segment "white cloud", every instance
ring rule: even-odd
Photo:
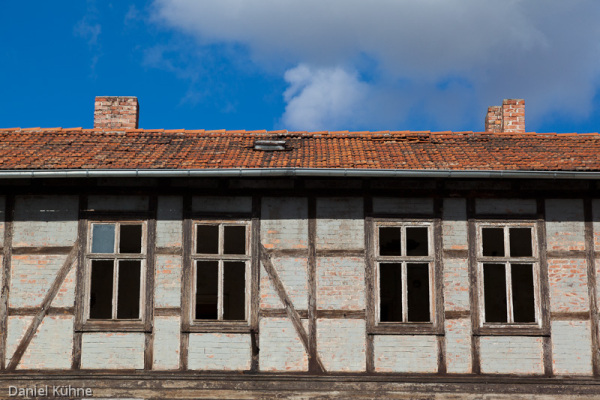
[[[230,43],[244,45],[255,64],[282,74],[290,85],[286,95],[287,106],[281,122],[298,128],[303,127],[336,125],[346,119],[348,129],[371,124],[380,126],[382,121],[389,123],[388,128],[400,127],[417,113],[430,122],[430,126],[448,129],[479,129],[485,107],[498,104],[503,98],[522,97],[527,100],[528,124],[557,109],[574,117],[584,117],[589,113],[600,75],[600,26],[597,22],[600,6],[598,0],[504,0],[500,1],[460,0],[307,0],[300,1],[284,0],[156,0],[154,4],[154,20],[193,36],[203,45]],[[374,61],[364,68],[359,61],[365,57]],[[358,116],[347,109],[364,110]],[[357,108],[358,101],[367,106]]]

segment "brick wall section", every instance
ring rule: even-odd
[[[189,369],[196,370],[246,370],[250,369],[251,359],[251,339],[249,334],[198,333],[191,333],[189,339],[188,362]]]
[[[515,336],[508,337],[500,336],[489,336],[480,338],[480,347],[481,373],[520,374],[542,374],[544,370],[543,363],[543,338],[539,337]]]
[[[6,365],[8,365],[16,349],[23,337],[28,327],[31,323],[34,317],[26,316],[9,316],[8,319],[7,329],[6,352],[6,358],[5,356]]]
[[[307,258],[294,258],[282,257],[272,259],[273,265],[277,273],[285,288],[287,293],[296,309],[307,309],[308,305],[307,262]],[[261,269],[260,294],[261,292],[261,308],[281,308],[282,304],[263,266]]]
[[[149,207],[149,197],[145,196],[101,195],[92,195],[88,197],[88,207],[90,210],[113,211],[147,211]]]
[[[454,319],[445,321],[446,356],[447,370],[448,373],[470,373],[472,369],[471,346],[471,321],[468,319]]]
[[[549,286],[550,292],[550,308],[552,312],[580,312],[589,310],[589,303],[587,283],[587,264],[585,259],[548,259]]]
[[[364,258],[352,257],[328,257],[318,259],[316,272],[317,290],[317,309],[365,310],[365,263]]]
[[[215,196],[197,196],[192,198],[192,211],[199,212],[243,212],[250,213],[252,210],[252,197]]]
[[[562,251],[575,250],[585,250],[585,241],[583,215],[583,201],[580,199],[550,199],[546,201],[546,219],[547,247],[548,251],[558,250]]]
[[[56,296],[50,305],[53,307],[73,307],[75,304],[75,299],[76,277],[78,267],[76,263],[72,267],[62,283]]]
[[[183,206],[181,197],[174,197],[160,196],[158,199],[158,203],[156,233],[156,247],[182,247],[182,208]]]
[[[119,97],[111,96],[100,96],[95,98],[94,124],[94,128],[101,129],[112,129],[116,130],[121,129],[137,129],[139,120],[139,105],[136,97],[123,96]]]
[[[522,99],[504,99],[502,106],[502,131],[504,132],[525,133],[525,101]]]
[[[404,198],[382,197],[373,197],[373,209],[374,213],[401,214],[433,214],[433,198]]]
[[[536,200],[532,199],[476,199],[476,213],[481,214],[536,214],[537,208]]]
[[[286,318],[262,318],[260,321],[259,332],[260,338],[260,364],[259,366],[261,371],[308,371],[308,356],[290,320]],[[305,329],[308,333],[308,320],[302,320]]]
[[[156,255],[155,284],[155,307],[180,307],[181,299],[181,281],[182,273],[181,256],[161,255]]]
[[[18,369],[70,369],[72,361],[73,336],[72,334],[74,321],[72,316],[46,316],[42,322],[18,365]]]
[[[364,249],[364,221],[363,202],[362,198],[319,198],[317,201],[317,238],[316,243],[317,249]]]
[[[443,248],[446,250],[468,250],[467,234],[466,199],[445,198],[443,205]]]
[[[502,106],[492,106],[488,108],[485,119],[485,132],[492,132],[497,133],[502,131]]]
[[[78,201],[77,196],[17,196],[15,200],[13,246],[72,246],[75,242],[77,235]]]
[[[145,335],[142,333],[84,333],[82,339],[81,364],[81,369],[144,369],[144,349]]]
[[[336,371],[351,372],[366,371],[366,329],[364,320],[321,319],[317,319],[317,350],[326,370],[332,372]]]
[[[308,204],[306,198],[271,198],[267,197],[262,199],[261,224],[261,236],[262,244],[268,249],[305,249],[308,245]]]
[[[154,337],[153,348],[154,352],[153,359],[153,370],[175,370],[179,368],[180,354],[180,337],[181,323],[179,317],[154,317]]]
[[[401,336],[389,335],[381,335],[374,338],[374,348],[375,368],[376,372],[428,373],[434,373],[438,371],[437,354],[437,338],[433,336],[416,335],[412,336],[405,335]]]
[[[444,309],[450,311],[459,311],[470,310],[469,289],[470,285],[469,281],[468,264],[468,260],[465,258],[460,259],[446,258],[444,261]]]
[[[31,307],[40,306],[48,290],[55,279],[57,273],[66,259],[66,255],[58,255],[54,256],[46,255],[16,255],[12,257],[12,262],[9,303],[9,307]],[[63,292],[64,303],[69,303],[67,293]],[[62,302],[57,300],[56,305]]]
[[[592,374],[590,325],[589,321],[552,321],[551,326],[553,353],[553,370],[556,375],[568,375],[581,374],[588,375]]]

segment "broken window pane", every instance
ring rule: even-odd
[[[484,276],[484,291],[485,321],[487,322],[507,322],[507,309],[506,284],[505,265],[501,264],[483,264]]]
[[[218,225],[197,225],[197,233],[196,248],[196,252],[200,254],[218,254],[219,230]]]
[[[401,256],[401,227],[379,227],[379,254],[383,256]]]
[[[246,245],[245,237],[246,231],[246,226],[224,226],[224,254],[246,254],[245,244]]]
[[[514,322],[535,322],[535,306],[534,293],[533,270],[533,264],[511,264],[511,270],[513,305]]]
[[[500,257],[504,256],[504,232],[503,228],[482,228],[483,255],[484,256],[489,256]]]
[[[224,262],[223,301],[223,320],[245,320],[245,271],[246,267],[244,262]]]
[[[121,225],[120,227],[119,252],[121,253],[140,254],[142,249],[142,225]]]
[[[91,265],[91,270],[90,309],[90,319],[108,319],[112,318],[112,306],[114,265],[112,260],[92,260]]]
[[[402,274],[401,276],[402,267],[402,263],[382,263],[380,266],[379,282],[380,288],[380,322],[402,322]]]
[[[510,256],[513,257],[531,257],[533,253],[532,252],[532,228],[509,228]]]
[[[92,224],[92,253],[115,253],[115,224]]]
[[[429,268],[428,264],[417,264],[409,263],[407,266],[407,300],[408,322],[430,322],[430,304],[429,281]]]
[[[141,260],[119,260],[118,280],[117,315],[117,319],[139,319],[140,315],[140,304]]]
[[[406,227],[406,246],[407,256],[428,256],[428,227]]]
[[[196,266],[196,300],[195,319],[218,319],[218,261],[197,261]]]

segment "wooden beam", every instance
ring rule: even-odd
[[[0,297],[0,369],[5,369],[7,332],[8,324],[8,316],[9,296],[11,276],[12,244],[14,209],[15,200],[14,195],[7,195],[5,202],[5,211],[4,232],[2,268],[2,287]]]
[[[588,294],[590,305],[591,330],[592,334],[591,340],[592,344],[592,361],[593,373],[595,377],[600,377],[600,349],[599,324],[598,305],[597,300],[598,296],[597,289],[597,281],[595,259],[593,222],[594,220],[592,202],[592,198],[585,198],[584,201],[585,240],[585,249],[587,266],[588,290]]]

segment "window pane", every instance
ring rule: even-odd
[[[246,234],[246,226],[224,226],[224,254],[245,254],[246,240],[245,238]]]
[[[484,292],[485,318],[486,322],[507,322],[506,282],[505,265],[501,264],[483,264],[484,276]]]
[[[429,283],[429,268],[428,264],[407,264],[407,297],[408,319],[409,322],[430,322],[430,306]]]
[[[246,301],[245,284],[245,269],[246,267],[244,262],[224,262],[223,300],[224,313],[222,318],[225,320],[245,320],[245,305]]]
[[[218,246],[219,234],[217,225],[197,225],[197,231],[196,252],[200,254],[218,254]]]
[[[380,264],[380,280],[380,322],[402,322],[402,275],[401,277],[402,264],[398,263],[391,263],[387,264]]]
[[[91,279],[90,302],[90,319],[111,319],[112,317],[113,274],[113,260],[93,260],[91,266]]]
[[[92,224],[92,253],[115,253],[115,224]]]
[[[534,282],[533,281],[533,264],[512,264],[511,269],[513,305],[514,322],[535,322]]]
[[[140,254],[142,250],[142,225],[120,225],[120,239],[119,253],[125,253]]]
[[[195,319],[218,319],[218,261],[197,261],[196,266],[197,270],[196,287],[196,300]]]
[[[500,257],[504,256],[504,239],[503,228],[482,228],[483,255],[484,256],[491,256]]]
[[[401,228],[397,227],[379,227],[379,254],[383,256],[401,256]]]
[[[510,257],[532,257],[532,228],[510,228],[509,231],[510,253]]]
[[[141,260],[119,260],[118,283],[117,312],[117,319],[140,319],[140,290]]]
[[[406,227],[406,246],[407,256],[428,256],[428,228],[424,227]]]

